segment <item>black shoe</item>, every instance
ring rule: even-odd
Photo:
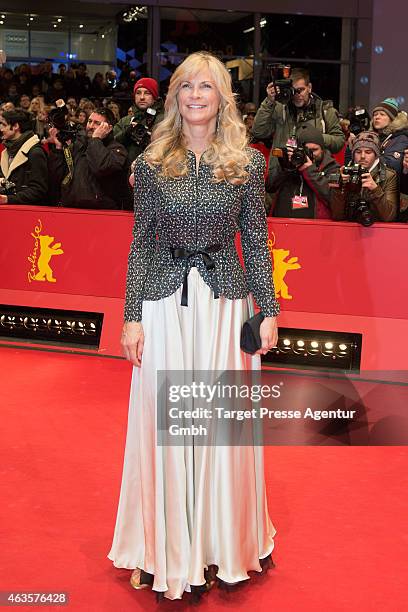
[[[163,601],[164,599],[164,592],[158,592],[157,590],[156,595],[156,602],[159,603]]]
[[[194,586],[196,585],[191,585],[191,587],[192,603],[196,604],[200,602],[202,598],[203,592],[204,594],[207,590],[207,583],[203,585]]]
[[[273,569],[275,566],[271,555],[270,553],[267,557],[260,559],[258,559],[262,569],[262,573],[266,573],[268,569]]]

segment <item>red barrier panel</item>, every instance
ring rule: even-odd
[[[370,347],[370,355],[365,353],[365,367],[395,368],[395,354],[400,368],[405,368],[405,343],[408,339],[408,283],[405,270],[406,246],[408,227],[403,224],[374,224],[370,229],[354,224],[314,220],[270,219],[269,224],[269,247],[273,255],[275,285],[282,309],[280,324],[285,326],[336,331],[351,331],[365,334],[365,348]],[[1,206],[0,213],[2,236],[0,247],[0,297],[1,303],[105,312],[105,319],[100,351],[110,354],[121,354],[116,334],[121,326],[126,267],[133,222],[132,214],[115,211],[97,211],[27,206]],[[394,358],[387,360],[385,354],[373,356],[377,347],[384,347],[390,332],[393,336]],[[378,329],[380,321],[384,332]]]

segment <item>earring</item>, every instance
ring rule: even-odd
[[[219,131],[220,125],[221,111],[219,110],[217,114],[216,123],[216,128],[215,132],[218,133]]]

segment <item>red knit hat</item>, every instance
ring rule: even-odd
[[[135,84],[134,87],[134,94],[138,88],[142,87],[148,90],[152,95],[155,99],[157,99],[159,94],[158,93],[158,84],[156,80],[152,78],[147,77],[139,79]]]

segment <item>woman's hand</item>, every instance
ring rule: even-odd
[[[255,353],[265,355],[268,351],[277,346],[278,338],[278,334],[277,317],[265,317],[260,326],[260,336],[262,345],[260,349]]]
[[[136,367],[140,367],[142,358],[144,343],[144,332],[141,322],[125,322],[122,333],[121,342],[124,356]]]

